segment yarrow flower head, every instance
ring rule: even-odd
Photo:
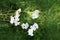
[[[34,36],[33,31],[34,30],[30,29],[28,31],[28,35],[33,36]]]
[[[11,15],[10,19],[10,23],[13,24],[14,22],[15,26],[16,26],[20,24],[19,19],[19,15],[20,17],[19,13],[21,12],[21,9],[19,9],[14,13],[16,14],[13,18]]]
[[[24,23],[20,26],[22,26],[22,29],[26,29],[30,26],[29,25],[28,23]]]
[[[38,25],[39,24],[35,23],[31,26],[30,25],[30,29],[28,31],[28,35],[33,36],[34,36],[33,32],[37,29],[38,29]]]
[[[39,13],[40,11],[39,10],[35,10],[33,14],[32,15],[32,19],[34,19],[38,18]]]

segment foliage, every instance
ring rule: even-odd
[[[2,14],[0,17],[0,40],[60,40],[60,31],[59,33],[60,29],[60,0],[0,0],[0,14]],[[24,30],[20,27],[22,26],[19,26],[15,27],[15,26],[10,24],[9,21],[9,19],[8,19],[12,13],[13,16],[14,14],[14,13],[18,8],[22,8],[22,10],[20,18],[20,22],[22,23],[26,23],[27,22],[31,25],[35,22],[37,22],[39,25],[39,29],[38,29],[33,33],[36,34],[32,37],[27,35],[27,30]],[[31,20],[30,14],[32,13],[27,13],[29,10],[29,12],[33,12],[36,8],[37,9],[41,11],[40,15],[39,13],[39,18],[34,20],[32,18]],[[4,15],[5,13],[5,17]],[[9,15],[8,16],[8,14],[9,14]]]

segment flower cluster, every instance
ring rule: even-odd
[[[22,29],[28,29],[28,35],[33,36],[34,36],[33,32],[37,30],[35,29],[38,29],[38,25],[39,24],[35,23],[31,26],[30,25],[30,29],[27,28],[29,27],[29,24],[27,23],[22,23],[21,25]],[[10,23],[13,24],[13,22],[15,26],[19,25],[20,24],[19,19],[19,15],[20,17],[19,13],[21,12],[21,9],[19,9],[15,12],[15,16],[13,17],[14,16],[10,16]],[[35,10],[33,14],[32,15],[32,19],[34,19],[38,18],[39,12],[39,10]]]
[[[12,15],[10,18],[10,23],[13,24],[14,22],[15,26],[16,26],[20,24],[19,19],[19,15],[20,17],[19,13],[21,12],[21,9],[18,9],[15,14],[17,14],[13,17]]]
[[[33,32],[37,29],[38,29],[38,25],[39,24],[35,23],[31,26],[30,25],[30,29],[28,31],[28,35],[33,36]]]

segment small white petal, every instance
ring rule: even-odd
[[[31,29],[28,30],[28,35],[33,36],[33,30]]]
[[[36,23],[35,22],[33,26],[36,26],[34,27],[38,29],[38,24]]]
[[[37,14],[33,14],[32,17],[34,19],[38,18],[38,15]]]
[[[22,26],[22,29],[26,29],[30,26],[29,25],[27,22],[26,24],[24,23],[20,26]]]
[[[12,16],[10,16],[10,23],[13,24],[14,22],[14,17]]]
[[[17,17],[15,17],[15,21],[19,21],[19,18]]]
[[[16,15],[19,16],[20,11],[21,13],[21,8],[16,11]]]
[[[35,23],[31,26],[30,25],[30,29],[34,30],[34,32],[37,28],[38,30],[38,25],[39,24]]]
[[[30,30],[31,28],[34,32],[36,29],[34,26],[30,26]]]

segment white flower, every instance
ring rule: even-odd
[[[19,25],[20,24],[19,19],[18,17],[15,17],[14,22],[15,26]]]
[[[31,28],[34,32],[36,29],[34,26],[30,26],[30,30]]]
[[[39,24],[35,23],[31,26],[30,27],[31,29],[35,31],[37,28],[38,30],[38,25]]]
[[[17,21],[19,21],[19,15],[20,17],[19,13],[21,12],[21,9],[19,9],[16,11],[16,15],[14,17],[15,19],[14,20],[15,26],[19,25],[21,23]]]
[[[28,35],[33,36],[34,36],[33,32],[37,29],[38,29],[38,25],[39,24],[35,23],[31,26],[30,25],[30,29],[28,31]]]
[[[34,30],[30,29],[28,31],[28,35],[33,36],[34,36],[33,31]]]
[[[32,15],[32,19],[34,19],[38,18],[39,12],[39,10],[35,10],[33,14]]]
[[[13,17],[15,18],[14,21],[17,22],[19,21],[19,17],[15,16]]]
[[[10,23],[13,24],[14,22],[14,17],[12,16],[10,16]]]
[[[22,29],[26,29],[30,26],[29,25],[27,22],[26,24],[24,23],[20,26],[22,26]]]
[[[15,21],[19,21],[19,18],[18,17],[14,17],[15,19]]]
[[[39,24],[35,23],[31,26],[30,25],[30,29],[28,31],[28,35],[33,36],[34,36],[33,32],[37,29],[38,29],[38,25]]]
[[[18,9],[15,14],[17,14],[13,17],[11,16],[10,20],[11,18],[10,23],[13,24],[14,22],[15,26],[16,26],[20,24],[19,19],[19,15],[20,17],[19,13],[21,12],[21,9]]]
[[[15,16],[19,17],[20,16],[19,13],[21,12],[21,8],[16,11],[16,15]]]
[[[38,24],[36,23],[35,22],[33,26],[37,29],[38,29]]]

